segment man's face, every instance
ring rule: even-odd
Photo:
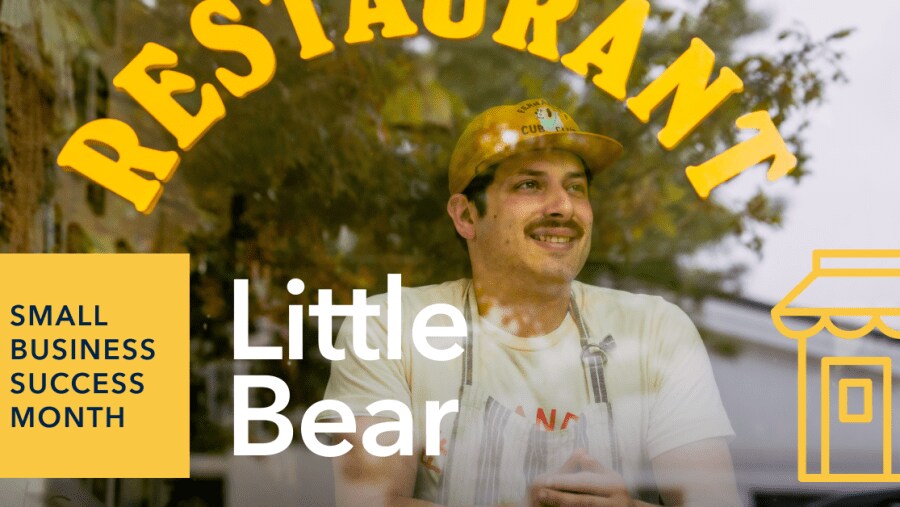
[[[531,277],[535,283],[550,283],[571,282],[582,268],[588,256],[593,216],[588,194],[588,184],[583,163],[577,156],[564,151],[548,150],[518,154],[504,160],[498,166],[493,183],[487,188],[485,214],[474,219],[475,237],[470,243],[470,254],[474,272],[513,277]]]

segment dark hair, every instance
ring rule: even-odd
[[[486,190],[494,181],[497,169],[499,164],[492,164],[484,171],[473,178],[461,193],[466,196],[469,201],[474,202],[479,214],[483,216],[486,211]]]
[[[486,211],[486,190],[494,182],[498,164],[493,164],[483,172],[475,176],[461,193],[470,201],[474,203],[479,214],[483,216]],[[468,245],[466,239],[461,236],[458,231],[455,231],[456,236],[464,250],[468,251]]]

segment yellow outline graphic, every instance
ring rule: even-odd
[[[877,329],[889,337],[900,339],[900,330],[896,330],[884,324],[883,317],[900,317],[900,308],[878,308],[874,307],[860,308],[837,307],[833,308],[811,308],[807,307],[791,308],[787,306],[814,281],[821,277],[900,277],[900,268],[822,268],[822,259],[880,258],[900,260],[900,250],[814,250],[812,271],[778,303],[771,311],[774,324],[780,333],[788,338],[803,339],[816,335],[824,329],[839,338],[852,339],[864,336]],[[833,316],[863,316],[870,317],[870,321],[859,329],[847,330],[839,327],[833,323]],[[811,317],[820,319],[815,325],[805,330],[797,331],[789,328],[782,322],[784,317]]]
[[[821,366],[821,472],[811,474],[807,469],[807,355],[806,340],[824,330],[839,338],[852,339],[862,337],[877,329],[890,338],[900,338],[900,331],[887,326],[882,318],[890,316],[900,316],[900,308],[886,308],[806,307],[792,308],[788,307],[812,282],[821,277],[900,277],[900,268],[825,268],[822,261],[828,259],[894,259],[900,261],[900,250],[819,250],[813,251],[812,271],[771,310],[774,325],[783,336],[798,340],[798,480],[805,482],[900,482],[900,475],[892,472],[891,394],[892,366],[890,357],[823,357]],[[830,369],[835,366],[880,366],[882,370],[883,435],[882,444],[882,473],[830,473]],[[864,423],[872,421],[872,381],[868,379],[840,379],[839,384],[839,420],[843,423]],[[851,387],[861,387],[864,391],[864,408],[862,414],[848,414],[846,390]],[[856,329],[844,329],[833,323],[835,317],[862,316],[871,318],[866,324]],[[801,317],[817,319],[813,325],[805,329],[795,330],[786,326],[782,320],[786,317]]]
[[[856,379],[846,378],[839,379],[839,421],[843,423],[868,423],[872,421],[872,383],[871,379],[865,378]],[[850,413],[848,409],[848,398],[850,389],[861,388],[863,391],[863,413]]]

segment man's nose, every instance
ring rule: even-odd
[[[545,215],[548,216],[558,217],[567,220],[571,218],[573,214],[574,208],[571,195],[563,185],[554,185],[548,188],[547,199],[545,206]]]

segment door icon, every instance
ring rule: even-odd
[[[891,390],[891,357],[824,357],[821,364],[821,472],[823,476],[854,474],[874,474],[889,476],[892,472]],[[854,431],[877,432],[882,435],[882,456],[870,456],[870,463],[864,463],[857,460],[837,466],[844,469],[832,471],[832,458],[839,458],[834,449],[841,447],[841,438],[852,435]],[[867,377],[840,377],[834,391],[831,378],[840,376],[833,370],[842,366],[878,366],[881,374],[874,379]],[[876,396],[875,382],[880,383],[881,396]],[[846,470],[848,464],[858,469]]]

